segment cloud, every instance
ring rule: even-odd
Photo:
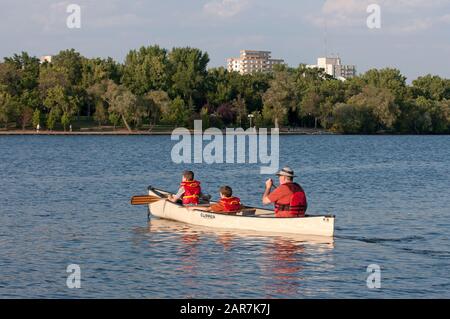
[[[150,25],[152,21],[151,19],[143,18],[134,13],[125,13],[121,14],[113,15],[103,17],[99,17],[91,23],[92,26],[98,28],[110,28],[114,27],[118,28],[129,27],[138,27],[142,26]]]
[[[222,18],[230,18],[235,16],[242,12],[250,6],[250,0],[214,0],[207,3],[203,6],[203,12],[210,16],[216,16]]]
[[[152,25],[154,18],[150,17],[143,12],[143,3],[140,1],[135,1],[129,4],[125,4],[119,0],[96,0],[95,3],[84,0],[77,0],[76,3],[80,5],[81,9],[82,30],[117,28],[136,27],[147,27]],[[37,28],[47,34],[64,34],[67,30],[66,22],[69,15],[67,11],[68,6],[74,1],[70,0],[65,0],[57,2],[47,0],[37,4],[30,4],[29,9],[32,22],[36,24]]]
[[[433,26],[433,22],[432,19],[429,19],[425,18],[423,19],[415,19],[407,22],[402,25],[399,25],[391,28],[392,33],[409,33],[426,30],[431,28]]]
[[[450,24],[450,14],[447,14],[441,17],[440,18],[439,20],[443,23]]]
[[[69,1],[62,1],[49,4],[48,9],[46,10],[36,10],[32,15],[31,19],[35,22],[41,27],[44,32],[56,32],[60,31],[66,27],[66,21],[67,15],[66,10],[70,3]]]
[[[381,8],[382,18],[388,14],[395,17],[395,21],[383,28],[394,33],[410,33],[430,29],[435,25],[441,23],[450,19],[448,15],[440,18],[436,16],[443,6],[450,6],[450,0],[326,0],[321,9],[320,14],[314,14],[307,16],[307,20],[314,25],[318,27],[327,26],[336,28],[355,27],[360,27],[365,28],[368,15],[367,8],[370,4],[378,4]]]
[[[320,14],[312,14],[307,16],[307,20],[317,27],[321,27],[325,26],[332,27],[348,27],[360,25],[363,23],[366,18],[366,9],[370,2],[369,0],[326,0],[321,9]]]

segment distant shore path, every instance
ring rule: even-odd
[[[69,135],[81,136],[90,135],[115,136],[132,135],[171,135],[173,131],[134,131],[130,132],[127,130],[103,131],[66,131],[68,132],[60,131],[53,131],[41,130],[39,133],[34,130],[11,130],[7,131],[0,131],[0,136],[17,135],[62,135],[60,136]],[[315,130],[301,129],[303,130],[289,131],[281,131],[279,135],[330,135],[335,133],[322,130]],[[225,130],[222,132],[225,133]]]
[[[3,135],[171,135],[171,131],[158,132],[140,131],[134,131],[130,132],[126,130],[106,131],[71,131],[73,132],[67,131],[68,132],[60,131],[48,131],[44,130],[36,133],[36,130],[12,130],[10,131],[0,131],[0,136]]]

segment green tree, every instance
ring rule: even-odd
[[[173,48],[168,57],[169,61],[170,71],[171,76],[170,80],[171,84],[171,88],[169,91],[173,97],[182,97],[186,104],[192,107],[195,105],[202,105],[205,101],[205,86],[207,74],[207,65],[209,61],[209,57],[207,53],[203,53],[201,50],[194,48],[187,47],[185,48]]]
[[[98,124],[99,127],[103,124],[108,120],[108,113],[103,101],[99,100],[98,99],[96,106],[94,115],[94,119]]]
[[[445,117],[446,121],[446,132],[449,133],[450,133],[450,99],[446,99],[440,102],[439,101],[439,106],[444,117]]]
[[[71,119],[71,118],[67,113],[63,113],[63,115],[61,117],[61,124],[63,125],[64,129],[64,131],[66,131],[66,127],[70,125]]]
[[[19,69],[16,69],[15,65],[8,63],[0,63],[0,90],[7,93],[12,96],[20,95],[21,91],[21,73]]]
[[[306,117],[310,117],[314,118],[314,128],[317,128],[319,118],[321,114],[321,108],[320,108],[322,100],[323,100],[319,93],[313,87],[306,92],[301,101],[301,105],[300,112],[301,116]]]
[[[238,96],[233,102],[233,106],[235,110],[236,116],[236,121],[240,128],[242,125],[243,121],[247,119],[248,112],[247,109],[245,100],[240,96],[242,95],[238,95]]]
[[[91,59],[83,58],[82,63],[83,67],[82,74],[81,86],[76,89],[76,93],[82,102],[83,107],[80,110],[89,117],[92,113],[92,111],[98,104],[99,97],[92,93],[90,90],[97,85],[100,85],[102,82],[110,80],[117,84],[120,83],[122,67],[111,58],[103,59],[97,58]]]
[[[207,107],[203,107],[200,112],[200,118],[202,121],[202,125],[204,129],[210,128],[210,116],[209,111]]]
[[[445,133],[449,133],[450,123],[449,119],[450,115],[450,110],[448,100],[442,101],[433,101],[433,105],[431,109],[431,116],[433,128],[433,133],[437,133],[440,134]]]
[[[112,123],[112,119],[120,118],[127,129],[131,132],[132,130],[130,125],[133,121],[137,125],[139,124],[141,119],[144,115],[144,109],[137,96],[132,93],[124,85],[118,85],[111,80],[105,80],[100,83],[98,83],[88,89],[89,94],[98,100],[104,102],[108,107],[109,118]],[[117,126],[118,123],[114,125]]]
[[[353,80],[355,82],[362,82],[361,87],[370,86],[382,89],[388,89],[394,97],[396,105],[398,105],[403,102],[407,95],[406,77],[402,75],[400,71],[396,69],[386,68],[381,70],[373,69],[368,71],[364,74],[358,77]]]
[[[82,61],[82,77],[81,79],[82,87],[86,89],[96,84],[109,79],[119,84],[122,74],[121,66],[110,57],[106,59],[95,58],[91,59],[83,58]]]
[[[0,91],[0,122],[2,122],[3,123],[5,128],[8,128],[8,124],[11,119],[14,115],[14,107],[15,107],[14,103],[13,98],[9,93]]]
[[[120,123],[121,119],[120,116],[114,113],[110,113],[108,119],[109,117],[109,121],[113,124],[114,128],[115,131],[116,129],[116,128]]]
[[[160,118],[162,113],[164,112],[166,113],[170,106],[170,99],[167,93],[164,91],[158,90],[160,91],[151,91],[146,94],[144,98],[145,104],[146,115],[149,120],[151,126],[155,125]]]
[[[347,81],[344,82],[340,80],[332,79],[328,79],[330,80],[322,81],[320,84],[318,93],[320,97],[319,117],[321,126],[327,129],[331,127],[333,108],[336,104],[340,103],[344,103],[348,100],[346,96],[346,87]]]
[[[252,126],[255,127],[259,128],[264,126],[265,125],[265,121],[263,116],[260,111],[254,111],[250,114],[253,116],[252,122]]]
[[[19,99],[22,106],[24,106],[28,107],[32,109],[40,108],[42,104],[42,100],[37,89],[32,89],[34,90],[27,90],[23,91]]]
[[[361,93],[349,99],[348,104],[355,105],[367,109],[373,116],[377,129],[392,129],[399,113],[399,109],[395,102],[395,98],[389,89],[378,88],[371,86],[366,86]]]
[[[420,96],[416,99],[414,103],[415,107],[415,111],[413,115],[413,120],[414,128],[415,132],[420,133],[444,133],[448,131],[449,125],[448,117],[449,115],[448,100],[440,102]]]
[[[58,120],[61,116],[60,111],[60,109],[56,108],[52,109],[51,109],[48,115],[47,120],[47,127],[49,130],[53,130],[55,127],[55,125]]]
[[[168,109],[163,111],[162,118],[163,122],[170,124],[179,126],[182,125],[186,125],[191,116],[191,112],[190,108],[186,107],[184,100],[180,97],[176,97],[170,104]]]
[[[346,104],[344,103],[340,103],[335,106],[333,112],[333,116],[334,120],[332,128],[335,131],[339,132],[352,134],[361,133],[373,133],[375,130],[375,126],[372,115],[370,111],[366,106]]]
[[[233,98],[235,98],[239,95],[245,100],[248,112],[252,112],[263,108],[263,97],[264,93],[268,90],[270,86],[270,82],[274,76],[272,73],[266,72],[258,72],[241,76],[240,74],[235,72],[231,72],[230,79],[230,84],[233,89]]]
[[[226,103],[232,100],[237,91],[238,80],[234,80],[242,75],[235,72],[229,73],[223,66],[218,68],[212,68],[207,71],[207,75],[205,81],[205,86],[207,103],[216,107],[224,103]]]
[[[142,47],[138,50],[131,50],[126,57],[123,69],[123,75],[122,82],[132,93],[139,95],[143,95],[150,91],[161,90],[166,90],[169,86],[169,65],[168,61],[167,50],[155,45],[156,46]]]
[[[33,113],[32,120],[32,124],[35,129],[39,124],[40,126],[41,117],[41,113],[40,109],[36,108]]]
[[[265,119],[271,121],[277,128],[286,122],[288,117],[288,112],[298,112],[299,106],[299,101],[295,87],[295,83],[292,76],[288,73],[287,69],[276,73],[274,79],[270,81],[270,88],[264,93],[263,98],[264,105],[263,108],[263,115]]]
[[[20,105],[18,110],[19,112],[17,120],[23,130],[30,124],[33,116],[33,109],[29,107],[24,105]]]
[[[61,123],[63,126],[65,132],[67,127],[70,123],[72,116],[76,113],[77,109],[77,102],[76,97],[69,96],[61,86],[57,86],[48,90],[46,98],[44,100],[44,105],[52,111],[54,111],[52,116],[54,117],[57,115],[61,116]]]
[[[60,51],[57,55],[53,56],[51,64],[57,69],[61,70],[66,76],[71,85],[77,85],[81,83],[82,77],[83,65],[83,61],[82,63],[83,58],[80,54],[73,49],[69,49],[71,50],[66,50]]]
[[[130,124],[132,122],[134,122],[136,126],[139,125],[140,121],[144,115],[144,112],[141,105],[138,102],[138,98],[131,92],[123,86],[118,86],[110,81],[107,90],[105,94],[104,93],[105,101],[109,104],[108,111],[110,113],[114,113],[119,116],[122,120],[128,131],[132,131]]]
[[[444,99],[450,99],[450,80],[442,78],[438,76],[426,75],[427,76],[420,77],[412,82],[412,90],[415,98],[420,96],[437,101],[441,101]]]
[[[63,88],[67,91],[71,86],[67,74],[62,69],[52,65],[48,64],[44,64],[41,68],[39,76],[39,85],[38,85],[41,98],[45,99],[48,91],[53,88],[58,86]]]
[[[26,90],[31,91],[37,88],[39,76],[40,66],[40,62],[38,58],[30,56],[27,52],[22,52],[20,55],[16,54],[10,58],[5,58],[5,63],[10,65],[14,67],[17,71],[20,77],[19,90],[21,92]]]

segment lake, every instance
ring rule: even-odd
[[[291,236],[265,236],[261,234],[241,234],[231,231],[217,231],[155,219],[148,222],[146,206],[132,207],[129,202],[131,196],[145,194],[148,184],[175,192],[180,180],[180,174],[185,168],[194,170],[205,191],[216,197],[218,186],[229,184],[245,204],[259,206],[266,176],[259,174],[259,164],[173,164],[170,155],[174,142],[167,136],[14,136],[0,138],[0,298],[432,298],[450,298],[450,247],[448,237],[450,229],[450,136],[280,136],[280,166],[289,165],[295,170],[308,196],[308,214],[336,214],[336,235],[333,241],[318,242],[304,240]],[[69,289],[66,284],[69,264],[78,264],[81,270],[81,289]],[[366,281],[369,275],[366,268],[374,263],[381,268],[381,288],[369,290]]]

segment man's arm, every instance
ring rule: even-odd
[[[273,183],[272,179],[268,179],[266,182],[265,189],[262,199],[262,201],[264,205],[268,205],[269,204],[273,202],[269,199],[270,192],[272,187],[273,187]]]
[[[180,187],[177,193],[178,194],[172,195],[171,194],[168,198],[171,202],[175,202],[179,200],[183,195],[185,191],[184,188],[185,187]]]

